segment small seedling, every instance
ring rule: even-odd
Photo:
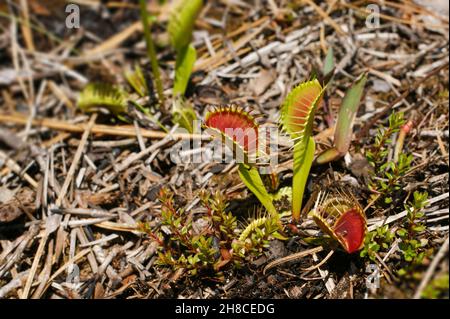
[[[395,233],[390,230],[388,224],[383,226],[379,227],[375,230],[368,233],[364,240],[364,248],[361,250],[360,255],[362,257],[367,257],[374,262],[376,261],[376,254],[382,251],[386,251],[389,249],[395,238]]]
[[[393,134],[400,130],[404,123],[403,113],[392,113],[389,118],[389,126],[386,128],[380,127],[377,132],[374,145],[371,150],[366,152],[366,156],[370,164],[374,168],[373,170],[369,187],[373,191],[372,202],[377,202],[382,198],[385,204],[392,203],[394,195],[402,189],[401,182],[402,177],[411,169],[412,155],[403,153],[400,154],[397,161],[393,160],[388,160],[389,147],[392,143],[391,139]]]
[[[426,251],[425,247],[429,244],[426,239],[420,239],[421,236],[426,229],[423,219],[425,215],[423,211],[424,207],[427,205],[428,197],[427,191],[423,193],[415,191],[413,195],[413,201],[405,205],[407,213],[404,223],[405,226],[397,230],[397,234],[401,240],[399,244],[399,248],[407,265],[399,270],[399,274],[402,275],[408,274],[413,268],[421,264],[426,255]]]
[[[173,271],[180,270],[190,276],[200,276],[218,280],[223,279],[222,269],[229,266],[241,267],[244,260],[258,258],[264,249],[268,247],[270,239],[282,237],[278,234],[278,221],[268,216],[260,216],[254,219],[243,229],[239,226],[236,218],[231,212],[227,211],[227,202],[223,194],[218,191],[212,194],[204,190],[198,194],[202,205],[206,210],[206,214],[200,217],[194,217],[182,209],[176,207],[173,195],[168,189],[162,188],[159,195],[159,199],[162,205],[160,218],[161,230],[156,232],[146,223],[141,223],[139,230],[147,234],[158,246],[158,264],[165,267],[170,267]]]
[[[428,193],[414,192],[413,197],[413,201],[405,204],[407,215],[401,223],[402,227],[398,228],[396,232],[391,231],[387,224],[367,234],[364,243],[364,248],[359,255],[362,257],[367,257],[376,262],[376,254],[388,251],[395,240],[399,241],[398,247],[401,253],[402,262],[399,268],[397,268],[397,273],[401,276],[411,275],[416,267],[422,264],[423,259],[428,255],[427,247],[428,243],[426,239],[421,238],[426,230],[426,226],[423,222],[424,214],[423,210],[427,203]]]
[[[140,97],[144,97],[148,95],[149,91],[147,83],[142,70],[140,66],[136,63],[134,71],[131,71],[125,72],[125,77],[129,84]]]

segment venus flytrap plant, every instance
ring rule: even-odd
[[[280,121],[283,129],[289,134],[294,142],[294,151],[293,155],[294,159],[292,193],[293,191],[292,204],[292,218],[296,223],[300,218],[301,208],[304,190],[311,166],[313,161],[315,149],[315,143],[312,134],[314,115],[324,93],[324,89],[317,79],[302,83],[289,93],[284,102],[282,108]]]
[[[314,159],[315,145],[312,133],[314,114],[320,104],[326,88],[321,85],[316,78],[300,85],[291,91],[284,102],[281,117],[282,128],[289,133],[294,142],[294,159],[292,193],[292,218],[294,222],[298,222],[301,212],[303,195],[310,168]],[[318,199],[315,207],[310,214],[323,231],[339,242],[348,253],[352,253],[362,248],[367,230],[365,215],[357,200],[352,196],[339,195],[324,199]],[[367,77],[364,73],[346,93],[341,106],[335,130],[334,146],[317,157],[316,163],[321,164],[338,159],[347,153],[351,141],[353,124]],[[331,80],[333,73],[332,51],[329,51],[325,63],[323,73],[327,83]]]
[[[79,95],[77,102],[78,107],[85,112],[93,112],[99,107],[104,107],[120,119],[126,121],[124,116],[127,112],[128,108],[129,94],[120,88],[111,84],[105,83],[92,83],[87,85]]]
[[[204,126],[209,129],[211,134],[222,139],[226,145],[231,146],[235,155],[239,158],[238,169],[240,178],[266,209],[272,218],[278,218],[278,214],[272,202],[272,198],[267,191],[256,166],[250,162],[257,157],[258,137],[258,125],[252,116],[239,107],[232,105],[230,106],[219,106],[206,115]]]
[[[309,213],[322,230],[338,242],[344,249],[348,253],[353,253],[361,249],[364,245],[364,241],[367,231],[367,226],[366,217],[361,207],[356,198],[348,194],[339,192],[336,194],[325,192],[319,192],[313,209]]]
[[[287,239],[278,233],[279,227],[278,221],[270,216],[263,216],[261,217],[252,219],[243,230],[237,241],[234,241],[232,245],[233,250],[239,258],[246,258],[249,256],[257,256],[261,254],[264,249],[269,247],[269,241],[274,238],[285,240]]]

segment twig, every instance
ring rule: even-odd
[[[93,126],[97,117],[96,113],[92,115],[90,120],[83,134],[73,160],[70,167],[67,175],[63,185],[60,191],[57,199],[55,203],[57,207],[60,207],[68,189],[69,185],[74,177],[75,171],[78,165],[79,160],[80,160],[83,153],[84,148],[90,133]]]
[[[31,123],[35,126],[47,127],[51,129],[70,132],[79,133],[86,131],[86,124],[74,124],[63,121],[55,120],[47,118],[42,119],[34,119]],[[136,129],[132,126],[116,126],[96,124],[93,125],[91,130],[92,134],[98,134],[116,136],[136,137]],[[0,122],[11,124],[11,123],[24,125],[27,121],[27,118],[18,114],[12,115],[0,114]],[[210,140],[210,136],[199,134],[177,133],[173,133],[172,137],[177,140],[197,139]],[[140,132],[143,138],[161,139],[169,135],[165,132],[142,129],[141,127]]]
[[[305,256],[317,253],[323,250],[323,246],[320,246],[307,250],[302,251],[288,256],[277,259],[271,262],[264,267],[263,272],[264,275],[270,269],[285,263],[288,262],[292,261],[305,257]]]
[[[399,96],[386,106],[383,110],[378,113],[369,121],[365,124],[363,128],[359,131],[357,135],[357,139],[361,139],[367,136],[371,127],[375,125],[377,121],[384,117],[392,108],[395,105],[407,97],[411,93],[415,91],[420,85],[427,81],[427,79],[438,74],[442,70],[448,67],[449,61],[429,73],[423,78],[417,81]]]
[[[302,0],[305,2],[316,10],[317,13],[334,28],[337,33],[342,36],[345,36],[346,34],[336,22],[324,11],[316,4],[311,0]]]
[[[307,268],[302,268],[303,271],[311,271],[316,269],[320,267],[328,261],[334,253],[334,250],[331,250],[324,259],[317,264]]]
[[[7,167],[12,171],[18,175],[19,177],[23,177],[34,189],[38,189],[38,184],[31,176],[24,172],[22,172],[22,170],[18,164],[13,160],[8,157],[4,152],[0,150],[0,159],[4,160]]]
[[[393,222],[406,216],[407,215],[407,211],[405,210],[395,215],[389,217],[380,221],[379,222],[379,218],[370,220],[368,221],[369,225],[371,222],[372,226],[368,227],[368,231],[372,231],[376,229],[381,226],[392,223]],[[427,205],[430,205],[437,202],[448,198],[449,197],[449,193],[445,193],[428,200]]]

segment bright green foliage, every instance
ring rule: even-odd
[[[374,168],[378,168],[385,164],[388,153],[388,146],[392,143],[391,139],[392,135],[400,130],[401,126],[405,123],[403,113],[392,113],[389,117],[389,125],[387,128],[379,127],[376,134],[374,144],[371,150],[366,153],[366,156],[368,160]]]
[[[262,217],[250,222],[244,230],[239,227],[235,216],[230,212],[226,212],[227,204],[226,199],[222,193],[218,191],[213,195],[203,190],[199,195],[202,206],[207,210],[203,216],[194,216],[188,212],[176,207],[173,196],[167,189],[162,188],[159,199],[162,205],[160,220],[164,230],[157,231],[151,228],[148,224],[142,223],[140,230],[148,234],[159,246],[157,264],[165,267],[169,267],[174,271],[182,269],[190,276],[200,276],[218,279],[222,279],[223,275],[221,269],[231,265],[239,267],[245,259],[251,259],[259,257],[271,238],[281,238],[278,232],[279,227],[276,219],[269,216]]]
[[[195,21],[197,16],[200,11],[203,4],[203,0],[193,0],[191,1],[181,1],[176,5],[171,13],[168,26],[168,30],[170,37],[170,41],[176,52],[175,79],[174,78],[173,93],[174,99],[184,95],[197,57],[196,51],[192,44],[190,44]],[[184,108],[180,103],[174,102],[179,107],[174,107],[173,114],[175,123],[178,123],[192,132],[192,123],[196,118],[195,113],[191,107]],[[190,124],[185,121],[189,120]]]
[[[294,220],[298,220],[300,216],[304,191],[306,183],[308,178],[309,172],[313,162],[315,149],[315,142],[313,137],[309,137],[309,141],[306,147],[306,152],[303,152],[302,145],[299,143],[294,145],[293,182],[292,190],[293,194],[292,199],[292,208],[293,216]]]
[[[191,42],[191,38],[196,18],[200,11],[203,5],[203,0],[193,0],[185,1],[181,0],[183,1],[179,1],[172,11],[169,21],[168,28],[171,43],[177,52],[177,53],[184,49]]]
[[[87,85],[79,95],[77,104],[80,109],[85,112],[91,112],[96,107],[104,107],[116,116],[127,112],[127,100],[128,96],[126,92],[119,88],[110,84],[104,83],[92,83]]]
[[[389,249],[395,238],[395,233],[391,232],[387,224],[371,232],[367,233],[364,242],[364,247],[361,251],[359,256],[363,257],[368,256],[372,261],[376,261],[376,256],[374,255],[380,251],[386,251]]]
[[[397,267],[397,273],[401,276],[412,275],[416,267],[421,265],[423,260],[429,252],[427,249],[428,244],[427,240],[423,237],[426,227],[423,222],[424,214],[423,210],[427,203],[428,193],[414,192],[414,200],[405,205],[407,215],[400,225],[403,225],[395,233],[391,231],[387,225],[380,227],[366,235],[364,248],[359,255],[362,257],[367,257],[373,261],[376,261],[376,254],[388,252],[395,240],[399,241],[398,245],[401,255],[401,262]]]
[[[399,247],[403,255],[404,261],[407,263],[405,268],[400,269],[399,274],[402,275],[406,274],[415,267],[421,264],[426,254],[426,247],[428,243],[424,238],[420,239],[421,236],[426,229],[426,227],[423,221],[424,214],[423,210],[427,203],[428,196],[427,192],[422,193],[415,191],[413,197],[414,197],[413,201],[404,206],[407,211],[407,215],[403,224],[405,226],[397,230],[397,234],[401,240]]]
[[[372,199],[378,202],[381,198],[386,205],[392,203],[393,197],[394,194],[402,189],[401,179],[409,170],[413,159],[412,155],[401,153],[397,162],[387,160],[389,144],[392,144],[391,138],[392,134],[399,131],[404,122],[402,113],[392,113],[389,118],[389,127],[386,128],[380,127],[375,138],[375,143],[371,150],[366,152],[366,156],[369,162],[374,167],[371,180],[368,187],[373,191]]]
[[[422,293],[422,298],[431,299],[445,298],[448,299],[449,297],[449,274],[447,273],[438,276],[427,285]]]
[[[173,89],[173,94],[176,98],[177,95],[184,95],[186,90],[191,73],[196,60],[196,51],[194,47],[190,44],[178,52],[177,55],[176,60],[175,77]]]
[[[125,73],[125,76],[127,80],[130,85],[136,92],[139,96],[143,97],[149,95],[147,83],[143,74],[142,70],[138,64],[136,64],[135,69],[134,71],[130,71]]]

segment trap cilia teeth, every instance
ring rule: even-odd
[[[210,106],[210,110],[207,112],[203,126],[209,134],[216,138],[221,138],[223,143],[228,147],[233,150],[234,159],[241,159],[245,163],[255,163],[257,158],[263,157],[265,154],[264,150],[267,143],[264,138],[260,139],[261,128],[258,122],[258,117],[245,109],[235,104],[224,105]]]
[[[315,201],[314,208],[308,213],[320,228],[324,232],[337,241],[347,253],[353,253],[359,250],[363,247],[365,236],[367,232],[367,222],[365,214],[357,199],[352,194],[342,193],[319,192]]]

